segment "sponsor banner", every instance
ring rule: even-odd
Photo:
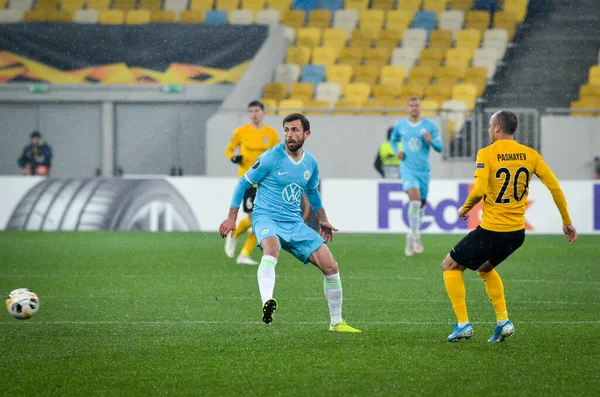
[[[237,83],[268,34],[268,28],[260,25],[244,26],[188,24],[110,25],[93,25],[41,23],[0,24],[0,83],[29,81],[35,82],[71,84],[93,83],[116,84],[155,83],[162,84],[206,84]]]
[[[0,177],[0,229],[19,230],[136,230],[163,231],[216,231],[227,214],[230,200],[236,182],[236,178],[172,177],[146,179],[60,179],[37,177]],[[408,231],[408,198],[399,182],[372,180],[327,179],[321,182],[323,201],[330,220],[341,232],[364,233],[404,233]],[[423,233],[464,233],[480,224],[480,207],[473,210],[468,221],[458,220],[457,211],[472,189],[471,183],[466,181],[432,180],[422,228]],[[600,184],[592,181],[568,181],[561,184],[565,193],[573,222],[580,234],[600,234]],[[529,206],[526,213],[526,226],[528,233],[543,234],[561,234],[561,218],[549,192],[538,180],[530,183]],[[302,200],[304,220],[315,229],[317,221],[306,200]]]

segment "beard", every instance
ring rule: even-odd
[[[294,153],[301,149],[304,143],[304,141],[287,140],[285,143],[286,147],[289,151]],[[293,146],[291,147],[290,148],[290,143]]]

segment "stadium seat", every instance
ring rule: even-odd
[[[45,11],[52,10],[57,10],[59,5],[59,0],[36,0],[35,10]]]
[[[253,23],[254,15],[253,11],[247,10],[232,10],[228,15],[228,20],[229,24],[234,25],[249,25]]]
[[[428,85],[433,77],[434,68],[427,66],[423,66],[419,65],[412,68],[409,73],[409,82],[420,81],[424,82]]]
[[[345,9],[339,10],[334,12],[334,18],[332,27],[337,28],[342,28],[346,29],[349,33],[356,28],[358,20],[358,11],[351,9]]]
[[[314,93],[314,85],[310,83],[306,82],[298,82],[291,85],[290,92],[290,99],[299,99],[305,101],[312,100]]]
[[[391,11],[388,11],[385,16],[385,23],[387,28],[393,27],[394,29],[398,29],[403,30],[408,29],[410,25],[414,19],[414,12],[405,10],[395,10]]]
[[[471,61],[473,57],[474,53],[474,50],[472,50],[465,48],[451,48],[446,51],[446,55],[445,58],[447,61],[450,60],[463,60],[467,62],[467,63]]]
[[[473,0],[450,0],[450,4],[452,9],[455,10],[459,10],[465,12],[470,11],[473,7]]]
[[[213,1],[199,0],[190,0],[190,3],[189,10],[194,11],[203,11],[205,12],[213,9]]]
[[[305,100],[304,105],[305,109],[312,109],[310,110],[305,110],[304,113],[306,115],[326,115],[330,107],[330,102],[323,100]]]
[[[328,47],[341,48],[345,47],[348,35],[348,31],[342,28],[326,28],[323,33],[323,40],[322,45]]]
[[[241,3],[241,8],[247,10],[249,10],[256,13],[265,9],[266,0],[242,0]]]
[[[419,57],[420,51],[413,48],[404,47],[393,50],[392,54],[391,65],[402,66],[405,70],[407,76],[409,71],[416,63]]]
[[[377,64],[388,64],[390,60],[392,52],[392,48],[382,47],[376,47],[374,48],[369,48],[365,50],[365,62],[367,65],[372,64],[370,65]]]
[[[296,64],[281,64],[276,67],[274,81],[285,84],[289,86],[298,81],[300,74],[300,66]]]
[[[427,38],[427,32],[425,29],[417,28],[412,28],[406,30],[403,35],[402,42],[402,47],[407,47],[414,48],[418,50],[422,50],[426,46]]]
[[[437,48],[445,50],[452,46],[453,38],[453,32],[449,30],[435,29],[437,30],[432,31],[430,36],[429,47],[432,48]]]
[[[510,12],[496,12],[494,15],[493,24],[493,28],[498,28],[507,30],[509,37],[509,41],[513,40],[516,30],[517,22],[517,18],[514,13]]]
[[[23,10],[15,9],[7,9],[5,10],[0,10],[0,23],[12,23],[19,22],[23,20],[24,12]]]
[[[337,64],[339,65],[332,65],[326,66],[325,70],[325,74],[327,82],[332,82],[340,84],[341,87],[349,83],[351,79],[353,73],[351,65]]]
[[[108,10],[110,7],[110,0],[87,0],[87,9],[93,9],[99,11]]]
[[[479,48],[475,50],[473,59],[475,60],[479,59],[480,60],[492,60],[496,62],[501,59],[501,53],[499,49],[493,48]]]
[[[330,28],[332,19],[332,14],[330,10],[318,9],[320,10],[312,10],[309,15],[308,26],[311,27],[323,29]]]
[[[174,12],[175,14],[179,15],[180,12],[187,9],[188,4],[188,0],[164,0],[164,10],[170,10]]]
[[[600,85],[594,85],[587,83],[589,84],[582,85],[580,86],[579,95],[580,99],[591,98],[593,98],[600,99]]]
[[[474,66],[469,68],[468,68],[464,78],[466,79],[469,78],[481,78],[486,79],[487,77],[487,69],[483,67],[478,67]]]
[[[424,0],[423,5],[423,10],[426,11],[435,12],[438,16],[438,17],[446,10],[447,0]]]
[[[420,11],[415,13],[413,21],[411,27],[416,28],[422,28],[430,31],[436,28],[437,22],[437,15],[435,12],[425,11]]]
[[[360,48],[364,50],[371,47],[373,42],[373,39],[369,37],[364,37],[360,35],[366,31],[360,31],[356,30],[351,34],[353,35],[349,41],[348,45],[352,48]],[[368,36],[373,36],[371,32],[367,32]]]
[[[313,48],[312,55],[311,63],[315,65],[330,65],[335,64],[339,50],[338,48],[332,47],[322,46],[324,47],[317,47]]]
[[[482,32],[488,29],[490,25],[491,19],[491,14],[486,11],[479,10],[477,11],[471,11],[467,13],[466,18],[466,28],[472,29],[476,29]]]
[[[338,101],[341,94],[341,85],[337,83],[331,82],[326,82],[318,84],[315,96],[315,100],[326,101],[331,105],[337,101]]]
[[[215,7],[216,10],[224,11],[227,13],[239,9],[240,1],[241,0],[216,0]]]
[[[393,49],[398,47],[403,35],[403,30],[392,28],[387,28],[379,32],[379,36],[377,40],[376,47],[384,47]]]
[[[204,23],[207,24],[226,24],[228,23],[227,18],[227,14],[225,11],[217,10],[206,11],[205,16]]]
[[[205,19],[205,16],[206,12],[204,11],[184,10],[180,12],[178,21],[181,23],[203,23]]]
[[[379,9],[387,11],[393,10],[395,6],[396,0],[372,0],[371,4],[371,8],[374,9]]]
[[[286,63],[290,63],[297,64],[301,66],[308,64],[310,59],[310,48],[302,46],[295,46],[293,47],[288,47],[286,55]]]
[[[125,18],[125,24],[146,24],[150,23],[151,19],[151,14],[149,10],[137,9],[139,10],[132,10],[126,11]]]
[[[467,75],[463,78],[463,83],[467,84],[471,84],[475,86],[477,90],[476,93],[476,97],[481,97],[484,93],[486,89],[487,84],[487,80],[485,76],[484,77],[472,76],[468,74],[469,71],[467,70]]]
[[[600,85],[600,65],[595,65],[597,66],[592,66],[589,70],[589,72],[588,83],[594,85]]]
[[[269,9],[260,11],[256,15],[256,19],[254,23],[264,25],[275,25],[279,23],[280,19],[280,11],[275,9]]]
[[[351,83],[345,86],[343,90],[344,99],[351,100],[357,100],[363,102],[369,99],[371,92],[371,85],[369,84],[358,82],[354,82],[356,83]]]
[[[287,92],[287,85],[283,83],[276,82],[272,82],[265,85],[263,94],[263,98],[273,99],[279,101],[286,98]]]
[[[139,8],[151,11],[157,11],[162,9],[162,0],[139,0]]]
[[[114,9],[118,9],[126,11],[128,10],[132,10],[136,8],[136,0],[113,0],[113,4],[112,8]]]
[[[444,11],[440,17],[438,25],[438,29],[448,30],[454,32],[454,37],[456,37],[456,32],[462,29],[464,21],[464,12],[459,10],[451,10],[447,11]]]
[[[439,98],[444,98],[442,102],[450,98],[454,84],[443,84],[438,83],[427,86],[425,90],[425,97],[429,99],[433,98],[437,98],[436,101],[439,102]]]
[[[364,57],[365,50],[361,48],[350,47],[346,47],[341,49],[339,56],[339,63],[353,65],[361,64]]]
[[[303,82],[310,83],[316,86],[317,85],[325,81],[325,67],[322,65],[305,65],[302,70],[302,73],[299,81]]]
[[[176,20],[176,15],[174,11],[170,10],[154,10],[156,11],[151,11],[150,16],[151,23],[174,23]]]
[[[469,96],[476,97],[477,95],[477,89],[475,85],[469,84],[458,84],[453,87],[451,96],[453,97],[460,96]]]
[[[527,14],[528,0],[504,0],[504,12],[511,12],[515,15],[518,22],[520,22],[524,20]]]
[[[600,102],[593,100],[587,100],[579,100],[571,103],[570,107],[571,111],[569,115],[577,117],[596,117],[599,113],[591,110],[600,109]],[[586,111],[580,111],[577,109],[586,109]]]
[[[302,112],[304,107],[304,101],[297,99],[284,99],[279,101],[278,106],[278,115],[286,115],[290,113]]]
[[[60,4],[60,8],[61,10],[65,10],[75,12],[75,11],[84,9],[85,1],[86,0],[61,0]]]
[[[373,97],[376,99],[394,99],[398,97],[402,94],[404,84],[401,82],[395,82],[397,83],[378,84],[373,86],[372,91]]]
[[[306,46],[311,48],[314,47],[319,46],[321,41],[322,31],[320,28],[308,27],[306,28],[298,28],[296,31],[296,39],[297,45],[302,46]]]
[[[290,10],[292,4],[292,0],[267,0],[268,3],[267,6],[268,9],[275,9],[281,12],[282,13],[285,11]]]
[[[19,0],[17,1],[10,1],[8,5],[8,9],[11,10],[16,10],[23,11],[23,13],[28,10],[32,9],[32,5],[34,1],[35,0]]]
[[[369,0],[345,0],[344,4],[346,10],[355,10],[359,11],[368,9],[369,4]]]
[[[448,66],[444,66],[434,70],[434,77],[436,81],[436,84],[450,84],[452,85],[457,84],[458,80],[463,76],[465,72],[461,71],[461,69],[456,67]]]
[[[319,2],[319,0],[294,0],[293,4],[293,8],[295,9],[299,9],[304,10],[308,12],[316,8]]]
[[[46,20],[49,22],[65,23],[69,23],[73,22],[73,13],[72,11],[64,10],[48,10],[47,13]]]
[[[411,82],[409,81],[403,88],[403,96],[406,97],[413,97],[420,98],[424,97],[425,89],[427,85],[422,83],[416,82]]]
[[[442,103],[441,110],[440,114],[441,114],[443,122],[448,124],[448,132],[452,140],[456,132],[461,130],[464,126],[465,122],[467,109],[466,105],[463,101],[455,100],[448,100]]]
[[[380,73],[380,68],[376,66],[371,64],[367,65],[359,65],[361,64],[352,66],[353,72],[353,77],[354,83],[362,83],[366,84],[370,86],[374,85],[379,77]]]
[[[397,9],[402,10],[406,10],[416,12],[421,8],[421,0],[400,0],[398,4]]]
[[[281,23],[289,27],[296,29],[302,28],[304,26],[305,18],[306,13],[302,10],[288,10],[281,13]]]
[[[125,11],[118,9],[111,9],[107,10],[99,11],[98,24],[115,25],[119,25],[124,23],[125,19]]]
[[[420,102],[421,107],[423,110],[421,114],[422,116],[429,117],[437,115],[438,111],[439,111],[440,107],[439,103],[435,100],[425,99]]]
[[[363,105],[363,101],[355,99],[346,99],[335,102],[334,107],[333,114],[340,115],[359,115],[359,109],[362,109]]]
[[[265,113],[268,115],[276,115],[276,110],[278,105],[278,101],[272,99],[266,98],[262,98],[261,101],[264,104],[265,108]]]
[[[384,21],[385,13],[383,10],[375,9],[368,9],[359,11],[359,21],[360,25],[367,23],[377,24],[382,25]]]
[[[344,7],[343,0],[321,0],[319,6],[321,9],[325,9],[333,12],[337,10],[345,8]]]
[[[466,28],[468,29],[461,30],[457,32],[457,37],[455,46],[458,48],[463,48],[468,49],[474,52],[480,45],[482,33],[478,29]]]
[[[497,64],[495,61],[484,59],[475,59],[473,62],[473,67],[481,67],[486,68],[487,72],[487,79],[489,80],[493,79],[494,76],[496,71]]]
[[[290,46],[294,44],[296,39],[296,29],[286,26],[284,28],[284,36],[286,40],[288,46]]]
[[[381,68],[380,75],[380,83],[383,84],[391,83],[394,84],[399,83],[403,83],[405,79],[406,73],[405,69],[401,66],[390,65],[386,65]]]
[[[508,31],[504,29],[492,28],[493,29],[488,29],[484,32],[483,37],[483,46],[485,47],[487,43],[499,42],[505,44],[509,41],[509,36]]]
[[[383,109],[386,107],[387,99],[378,98],[380,99],[375,99],[364,101],[362,105],[363,109],[361,113],[362,116],[371,116],[384,115],[385,113]]]
[[[444,58],[446,51],[445,49],[432,47],[433,48],[427,48],[422,51],[419,60],[420,65],[427,61],[434,64],[440,65]]]

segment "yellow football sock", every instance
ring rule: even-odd
[[[257,246],[258,242],[256,237],[252,231],[248,232],[248,237],[241,251],[241,254],[244,255],[249,256],[253,249]]]
[[[495,269],[489,272],[479,272],[479,275],[485,284],[487,294],[493,305],[496,313],[496,317],[497,321],[508,320],[508,315],[504,293],[503,283],[498,273],[497,273]]]
[[[459,323],[464,323],[469,322],[466,305],[466,291],[463,279],[463,272],[459,270],[447,270],[443,272],[443,277],[447,293],[450,299],[456,316]]]
[[[244,217],[238,224],[238,225],[234,234],[233,237],[237,239],[240,235],[247,231],[251,226],[251,221],[249,217]]]

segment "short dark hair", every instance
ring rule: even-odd
[[[31,139],[36,138],[41,138],[41,134],[37,131],[33,131],[30,136]]]
[[[264,105],[261,101],[257,100],[254,100],[249,103],[247,108],[255,107],[259,107],[260,109],[264,111],[265,110],[265,106]]]
[[[493,116],[495,123],[500,126],[501,130],[505,133],[509,135],[514,135],[515,131],[516,131],[518,126],[518,122],[517,118],[515,114],[509,111],[501,110],[503,111],[496,112]]]
[[[414,96],[410,97],[409,97],[407,101],[407,105],[408,104],[412,101],[419,101],[420,103],[420,99],[418,97]]]
[[[302,114],[298,113],[294,113],[285,117],[282,123],[284,127],[286,123],[292,122],[298,120],[300,120],[301,124],[303,128],[303,131],[309,131],[310,129],[310,123],[306,117]]]

